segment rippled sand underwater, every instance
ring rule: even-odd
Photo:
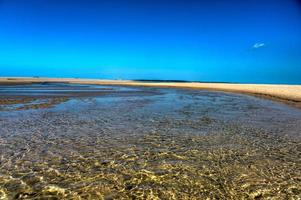
[[[10,86],[0,86],[0,199],[181,199],[301,199],[301,111],[282,104],[243,95],[206,91],[145,88],[136,88],[64,85],[49,85]]]

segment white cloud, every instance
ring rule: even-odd
[[[253,46],[254,49],[257,49],[265,46],[265,43],[255,43]]]

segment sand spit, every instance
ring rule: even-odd
[[[284,85],[262,84],[239,84],[217,83],[210,83],[188,82],[143,82],[139,81],[117,80],[110,80],[88,79],[64,78],[31,78],[9,77],[0,78],[0,84],[13,84],[36,83],[50,82],[55,83],[66,83],[89,84],[112,85],[134,86],[157,87],[187,88],[209,90],[243,93],[256,95],[284,102],[295,106],[301,108],[301,85]]]

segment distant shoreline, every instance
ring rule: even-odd
[[[238,83],[230,82],[219,82],[203,81],[195,81],[179,80],[165,80],[153,79],[155,80],[149,79],[135,79],[133,80],[129,80],[131,81],[144,82],[148,82],[152,83],[153,82],[157,83],[161,82],[166,83],[225,83],[232,84],[236,84]]]
[[[129,86],[159,87],[168,88],[186,88],[204,90],[208,90],[230,92],[237,93],[248,94],[278,101],[291,105],[295,107],[301,108],[301,85],[291,85],[269,84],[249,84],[227,83],[217,83],[193,82],[172,80],[168,81],[152,80],[111,80],[89,79],[65,78],[46,78],[18,77],[2,77],[0,80],[0,84],[4,85],[11,84],[20,84],[43,83],[62,83],[85,84],[112,85]]]

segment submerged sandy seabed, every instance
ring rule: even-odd
[[[0,79],[0,83],[30,83],[53,82],[64,82],[69,83],[90,84],[113,85],[136,86],[161,87],[185,88],[189,88],[211,90],[225,91],[242,93],[246,93],[263,96],[269,98],[282,101],[297,107],[301,108],[301,85],[284,85],[262,84],[237,84],[215,83],[209,83],[187,82],[182,83],[178,82],[146,82],[132,81],[108,80],[86,79],[62,78],[32,78],[4,77]]]
[[[61,84],[32,84],[28,85],[0,86],[0,199],[182,199],[297,199],[301,197],[301,110],[283,104],[245,95],[184,89],[171,89],[144,87],[133,87]]]

